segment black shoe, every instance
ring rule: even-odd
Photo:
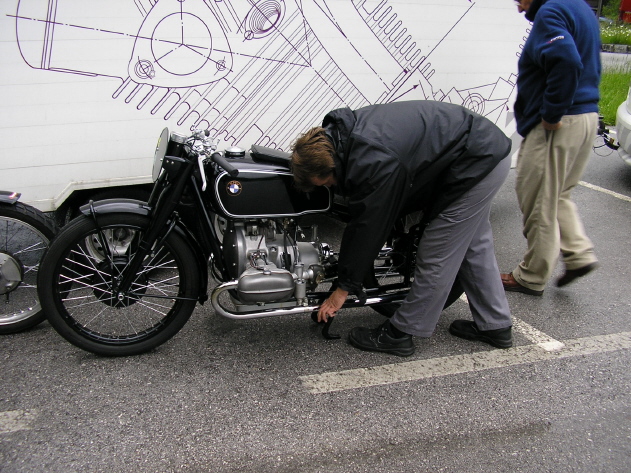
[[[557,279],[556,283],[557,287],[562,287],[568,285],[576,279],[585,275],[596,269],[599,265],[595,262],[596,263],[591,263],[580,268],[573,270],[566,270],[562,276]]]
[[[510,348],[513,346],[512,331],[511,327],[500,329],[483,331],[478,329],[476,325],[473,321],[463,320],[456,320],[449,326],[449,332],[453,335],[467,340],[482,341],[498,348]]]
[[[411,356],[415,351],[415,347],[412,335],[405,334],[403,337],[394,337],[391,333],[390,324],[390,320],[386,320],[383,324],[374,329],[370,329],[362,327],[357,327],[352,329],[349,334],[349,342],[357,348],[368,351],[384,352],[399,356]]]

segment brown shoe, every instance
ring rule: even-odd
[[[579,277],[584,276],[595,269],[599,266],[597,262],[595,262],[573,270],[566,270],[562,276],[557,279],[556,283],[557,287],[561,287],[565,286],[569,284]]]
[[[536,290],[530,289],[518,283],[513,276],[512,273],[502,273],[500,274],[502,282],[505,291],[518,292],[523,293],[529,295],[538,296],[542,296],[544,290]]]

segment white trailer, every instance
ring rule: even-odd
[[[490,118],[510,136],[516,136],[512,110],[518,56],[530,26],[510,0],[19,0],[2,0],[0,8],[0,189],[22,192],[22,200],[44,211],[62,212],[97,195],[128,195],[150,181],[152,155],[159,133],[166,125],[172,130],[209,129],[226,144],[247,148],[252,142],[285,150],[299,133],[319,123],[326,112],[339,107],[357,108],[376,103],[417,99],[445,101],[462,104]]]

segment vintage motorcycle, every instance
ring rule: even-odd
[[[140,354],[166,342],[182,328],[198,303],[202,304],[208,299],[209,273],[218,284],[212,289],[210,300],[215,313],[234,319],[303,314],[315,316],[320,305],[335,287],[337,264],[336,254],[328,244],[319,241],[316,225],[301,227],[300,221],[310,214],[326,213],[342,220],[346,218],[344,204],[334,199],[328,188],[321,187],[308,194],[294,189],[288,153],[256,145],[247,151],[234,146],[219,152],[218,141],[202,131],[195,131],[189,136],[163,129],[155,154],[153,170],[154,188],[147,202],[125,199],[91,202],[81,208],[81,215],[66,225],[52,242],[42,262],[38,278],[39,297],[53,327],[72,344],[96,354],[111,356]],[[411,225],[401,218],[375,262],[374,273],[364,282],[365,294],[349,298],[343,307],[371,306],[385,315],[391,314],[408,292],[414,268],[416,248],[423,229],[419,222]],[[452,303],[462,292],[456,284],[447,304]],[[325,337],[335,338],[329,331],[331,317],[322,330]]]

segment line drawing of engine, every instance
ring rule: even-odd
[[[319,122],[327,111],[340,107],[358,108],[376,103],[415,99],[446,101],[463,105],[503,126],[512,119],[508,102],[515,89],[516,77],[512,72],[493,81],[464,89],[438,86],[435,82],[436,70],[430,59],[480,3],[448,0],[433,8],[437,15],[452,11],[453,18],[434,27],[431,40],[423,39],[423,32],[406,25],[405,16],[395,11],[402,6],[391,0],[140,0],[82,1],[80,11],[73,9],[71,0],[19,0],[15,14],[16,38],[23,59],[31,68],[87,76],[105,76],[121,79],[111,97],[139,110],[186,127],[207,129],[230,145],[245,142],[286,150],[297,134]],[[427,0],[418,0],[416,8],[424,8]]]

